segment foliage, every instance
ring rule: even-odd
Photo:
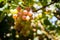
[[[0,28],[1,26],[0,31],[1,36],[0,36],[2,40],[6,40],[4,39],[9,40],[46,40],[44,39],[49,40],[60,40],[60,36],[59,38],[60,34],[60,0],[0,0]]]

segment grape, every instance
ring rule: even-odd
[[[22,10],[21,9],[18,5],[17,10],[18,11]]]
[[[22,20],[26,20],[26,16],[24,14],[22,17]]]

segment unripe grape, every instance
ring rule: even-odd
[[[9,11],[13,14],[17,14],[18,12],[15,8],[14,10],[12,9]]]

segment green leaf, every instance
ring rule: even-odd
[[[3,0],[0,0],[1,3]]]
[[[47,5],[47,0],[42,0],[42,2],[41,2],[43,6]]]
[[[45,19],[44,22],[45,25],[51,25],[51,24],[48,19]]]
[[[47,0],[48,3],[51,3],[51,0]]]

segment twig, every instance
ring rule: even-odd
[[[58,2],[59,1],[55,2],[51,2],[50,4],[46,5],[41,8],[37,10],[33,10],[33,12],[37,12],[37,11],[47,7],[48,6]]]

